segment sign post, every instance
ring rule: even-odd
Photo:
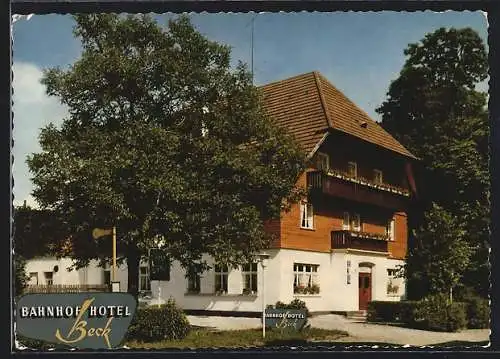
[[[104,229],[96,228],[92,231],[92,235],[94,239],[98,239],[103,236],[112,235],[112,278],[111,280],[112,288],[111,288],[113,292],[120,292],[120,283],[116,279],[116,262],[117,252],[116,248],[117,244],[116,235],[116,226],[113,226],[112,229]]]
[[[266,253],[262,253],[258,255],[258,256],[261,262],[262,270],[262,334],[263,338],[265,338],[266,332],[265,316],[266,311],[265,288],[265,274],[266,262],[270,255]]]

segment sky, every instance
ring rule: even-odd
[[[396,79],[405,61],[404,50],[410,43],[419,42],[425,35],[442,27],[471,28],[478,32],[486,44],[488,27],[485,14],[481,12],[430,12],[383,12],[280,13],[248,13],[190,14],[192,22],[199,31],[210,39],[229,45],[232,49],[232,63],[245,62],[251,69],[252,49],[252,18],[254,19],[253,44],[253,64],[255,85],[259,85],[315,70],[323,74],[328,80],[375,120],[381,120],[375,110],[384,100],[391,81]],[[79,40],[71,34],[74,21],[70,15],[35,15],[16,21],[13,26],[13,78],[14,146],[13,150],[14,204],[19,206],[25,199],[30,206],[36,206],[31,193],[33,187],[25,160],[28,154],[39,152],[38,137],[41,128],[50,123],[60,124],[67,113],[67,109],[59,103],[57,98],[47,96],[44,87],[40,82],[43,70],[57,66],[66,68],[79,58],[81,49]],[[176,14],[153,14],[161,25]],[[488,86],[484,83],[481,90],[486,91]]]

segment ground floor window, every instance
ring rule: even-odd
[[[30,272],[29,275],[29,284],[32,285],[38,285],[38,273],[36,272]]]
[[[53,272],[44,272],[45,284],[48,285],[53,285]]]
[[[252,263],[244,265],[243,265],[242,269],[243,281],[243,294],[253,294],[257,293],[258,289],[257,286],[257,271],[258,267],[257,263]]]
[[[110,286],[111,284],[111,270],[109,268],[105,268],[103,271],[103,284]]]
[[[139,290],[145,292],[147,292],[151,290],[150,280],[149,269],[149,265],[141,265],[139,268]]]
[[[214,266],[215,276],[215,286],[214,291],[218,294],[222,294],[227,293],[228,289],[228,265],[218,264]]]
[[[293,268],[294,272],[294,294],[317,294],[320,292],[318,271],[320,265],[311,264],[295,263]]]
[[[392,295],[399,295],[402,284],[402,278],[398,278],[396,269],[387,269],[387,278],[388,276],[387,285],[387,295],[391,296]]]
[[[190,293],[196,294],[200,293],[201,284],[201,279],[200,274],[193,271],[192,271],[188,273],[187,278],[187,292]]]

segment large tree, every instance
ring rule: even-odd
[[[474,250],[473,259],[463,280],[485,296],[489,288],[487,250],[489,214],[489,203],[488,138],[489,128],[485,94],[477,89],[477,85],[487,78],[488,64],[484,43],[477,33],[470,28],[458,29],[441,28],[427,35],[418,43],[410,44],[404,52],[407,58],[398,78],[391,83],[386,99],[377,111],[382,115],[382,126],[421,159],[423,171],[419,177],[422,211],[430,210],[434,201],[465,224],[466,238]],[[425,217],[413,212],[411,226],[415,229],[424,224]],[[410,252],[417,250],[414,246],[410,246]]]
[[[56,213],[61,220],[71,244],[67,253],[78,259],[76,266],[86,265],[91,258],[110,258],[109,241],[93,241],[89,234],[93,228],[117,226],[119,259],[128,262],[128,292],[137,293],[138,264],[159,237],[165,241],[164,249],[171,259],[177,260],[186,268],[207,269],[201,255],[209,254],[217,261],[235,265],[248,261],[259,250],[268,246],[272,239],[264,229],[265,221],[279,217],[282,210],[303,195],[303,191],[295,186],[297,177],[303,169],[305,156],[290,136],[274,125],[262,109],[259,90],[253,85],[250,73],[241,62],[235,69],[230,66],[230,48],[204,38],[184,15],[161,27],[152,18],[142,15],[126,16],[106,15],[76,15],[74,34],[80,38],[83,50],[80,58],[68,69],[53,68],[46,71],[43,80],[49,95],[58,97],[70,110],[61,127],[50,125],[41,130],[40,138],[41,152],[28,157],[29,167],[33,174],[34,196],[41,206]]]

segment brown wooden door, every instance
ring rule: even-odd
[[[372,293],[371,286],[372,288],[371,281],[371,273],[359,273],[359,310],[367,310],[368,302],[372,301],[371,300],[371,291]]]

